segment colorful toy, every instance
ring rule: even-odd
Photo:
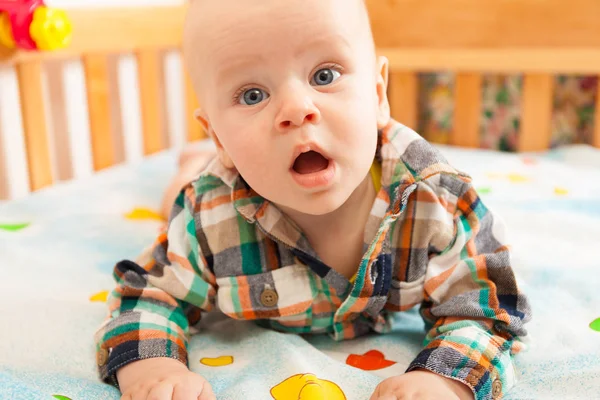
[[[44,0],[0,0],[0,44],[12,49],[16,48],[26,50],[40,50],[45,51],[56,50],[67,47],[71,41],[72,26],[64,10],[46,7]]]
[[[287,379],[271,389],[271,395],[273,399],[278,400],[346,400],[346,396],[339,386],[331,381],[319,379],[314,374],[297,374]]]

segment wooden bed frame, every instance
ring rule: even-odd
[[[457,146],[478,147],[481,110],[481,87],[483,73],[524,73],[521,127],[518,151],[534,151],[547,149],[550,145],[553,84],[555,74],[583,74],[600,75],[600,1],[596,0],[509,0],[367,0],[378,52],[391,59],[390,100],[393,117],[409,126],[416,127],[418,111],[418,73],[426,71],[452,71],[456,73],[454,130],[450,142]],[[108,93],[108,55],[134,52],[137,58],[145,154],[151,154],[164,148],[161,134],[160,53],[167,49],[180,49],[185,6],[119,9],[68,9],[73,25],[73,43],[67,50],[52,53],[12,52],[0,47],[0,63],[14,66],[18,77],[31,191],[53,184],[45,115],[50,108],[43,102],[42,63],[56,59],[82,59],[85,73],[94,169],[98,170],[113,165],[115,158],[110,131],[111,115]],[[185,102],[189,124],[188,137],[190,141],[204,137],[200,125],[192,121],[193,110],[198,106],[190,85],[186,79]],[[600,148],[600,122],[596,122],[592,145]],[[600,95],[596,109],[596,121],[600,121]]]

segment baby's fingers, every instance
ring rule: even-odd
[[[151,388],[150,386],[142,386],[131,395],[131,400],[146,400],[148,396],[148,394]]]
[[[380,389],[380,385],[378,385],[375,390],[371,397],[370,396],[369,400],[378,400],[380,397],[381,393]]]
[[[198,397],[198,400],[216,400],[216,396],[214,394],[212,390],[212,388],[208,382],[206,382],[201,393]]]
[[[192,384],[179,384],[175,386],[172,399],[175,400],[214,400],[215,398],[211,388],[208,382],[199,383],[195,382]]]
[[[174,389],[172,384],[168,383],[162,383],[155,386],[149,393],[146,400],[173,400],[173,393]]]
[[[375,391],[371,397],[370,396],[370,400],[398,400],[398,398],[395,394],[391,393],[388,389],[390,388],[382,388],[382,385],[378,385]]]

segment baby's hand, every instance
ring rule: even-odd
[[[438,375],[426,370],[415,370],[399,376],[386,379],[379,384],[376,389],[370,400],[407,400],[411,399],[428,400],[436,400],[440,399],[451,400],[473,400],[474,396],[472,391],[466,384]]]
[[[121,400],[217,400],[209,383],[201,376],[192,372],[183,364],[176,360],[168,358],[153,358],[134,362],[122,368],[117,371],[117,379],[122,392]]]

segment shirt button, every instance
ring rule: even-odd
[[[107,364],[108,358],[108,352],[106,349],[102,348],[101,349],[97,351],[96,356],[97,365],[100,367],[102,367]]]
[[[492,387],[492,394],[494,399],[498,399],[501,397],[502,391],[502,384],[500,380],[499,379],[495,379],[493,382]]]
[[[278,301],[278,295],[276,291],[272,289],[266,289],[261,293],[260,300],[261,304],[266,307],[273,307],[277,305]]]

